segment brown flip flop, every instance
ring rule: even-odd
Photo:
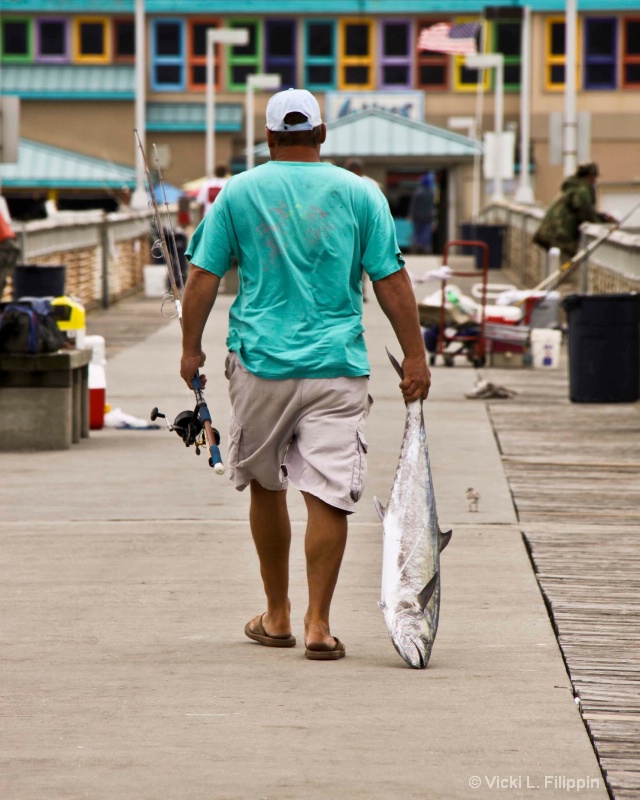
[[[288,648],[296,646],[296,640],[293,634],[279,635],[269,635],[264,628],[263,622],[264,614],[262,614],[260,618],[254,625],[253,629],[250,627],[251,621],[246,624],[244,631],[246,636],[264,646],[283,648]]]
[[[336,660],[345,657],[346,653],[344,645],[337,637],[334,637],[334,645],[329,645],[325,643],[318,643],[306,645],[305,654],[306,658],[313,660]]]

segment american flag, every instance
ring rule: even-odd
[[[477,53],[476,36],[480,29],[480,23],[474,22],[455,24],[442,22],[422,30],[418,40],[418,50],[425,50],[450,54],[465,55],[473,55]]]

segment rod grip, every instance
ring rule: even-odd
[[[214,444],[209,447],[210,456],[209,460],[209,464],[214,470],[218,474],[224,474],[225,470],[220,451],[217,445]]]

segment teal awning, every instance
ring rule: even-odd
[[[147,131],[183,131],[204,132],[206,128],[206,106],[201,103],[148,103],[147,108]],[[215,110],[215,128],[217,132],[240,132],[243,127],[243,108],[242,104],[216,103]]]
[[[104,100],[133,100],[135,96],[135,71],[133,66],[88,65],[30,65],[2,64],[2,93],[9,95],[16,95],[24,99],[35,100],[93,99]]]
[[[451,160],[466,160],[482,152],[482,146],[476,140],[439,127],[416,121],[379,109],[369,109],[327,123],[327,138],[321,149],[322,158],[337,157],[341,158],[356,157],[370,158],[403,157],[426,157]],[[268,146],[264,143],[255,148],[256,157],[269,158]]]
[[[134,189],[136,183],[136,173],[132,168],[25,139],[20,139],[17,164],[0,164],[0,175],[3,188],[37,189],[121,189],[124,185]]]

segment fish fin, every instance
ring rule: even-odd
[[[439,531],[439,539],[440,543],[439,550],[441,553],[449,543],[452,537],[452,530],[445,532]]]
[[[404,378],[403,371],[401,366],[395,357],[389,352],[388,348],[385,348],[389,359],[392,365],[402,380]]]
[[[374,505],[379,518],[381,522],[383,522],[386,508],[378,501],[377,497],[374,496]]]
[[[435,590],[440,573],[436,572],[429,582],[424,586],[417,599],[421,609],[422,609],[423,613]]]

